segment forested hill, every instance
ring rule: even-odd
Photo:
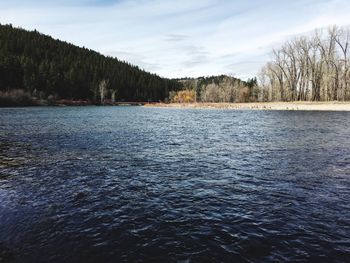
[[[195,91],[196,92],[191,94],[196,97],[190,99],[202,102],[227,102],[231,103],[236,102],[250,102],[258,100],[258,95],[257,78],[248,79],[246,82],[236,77],[224,75],[220,75],[216,76],[193,78],[187,78],[177,79],[183,85],[183,89]],[[171,93],[170,99],[175,102],[181,102],[184,100],[183,96],[188,97],[192,97],[190,93],[184,93],[180,92],[176,93],[172,92]]]
[[[2,93],[20,89],[34,97],[46,98],[100,101],[104,99],[110,99],[120,101],[155,101],[162,100],[168,96],[169,91],[179,89],[181,85],[178,81],[163,78],[145,71],[126,62],[122,62],[115,58],[105,56],[91,50],[75,46],[66,42],[56,40],[49,36],[44,35],[36,31],[28,31],[7,25],[0,25],[0,89]]]
[[[257,79],[255,78],[249,79],[246,81],[244,81],[238,78],[232,76],[224,75],[220,75],[216,76],[212,76],[193,78],[185,78],[175,79],[184,85],[184,88],[200,89],[204,86],[205,87],[212,84],[219,86],[225,83],[226,82],[230,82],[231,84],[235,84],[243,86],[254,87],[252,86],[257,85]]]

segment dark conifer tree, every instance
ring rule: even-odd
[[[109,83],[107,87],[110,95],[115,90],[116,100],[123,101],[155,101],[164,100],[168,95],[168,91],[181,89],[181,85],[175,80],[166,79],[147,72],[127,63],[114,58],[105,56],[85,48],[80,48],[71,44],[51,38],[36,31],[28,31],[7,25],[0,25],[0,91],[9,91],[17,89],[21,89],[33,95],[40,94],[44,97],[53,96],[63,99],[88,99],[98,101],[99,97],[99,84],[105,80]]]

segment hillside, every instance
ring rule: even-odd
[[[173,102],[183,102],[187,100],[180,97],[187,97],[189,101],[195,100],[198,102],[216,102],[214,103],[223,102],[240,102],[257,101],[258,97],[257,82],[255,78],[244,81],[234,77],[225,75],[218,76],[214,76],[195,78],[189,78],[177,79],[183,85],[183,89],[192,92],[172,92],[173,96],[170,96]]]
[[[100,102],[105,100],[128,101],[155,101],[164,100],[171,90],[178,90],[182,85],[174,80],[166,79],[150,73],[130,64],[111,57],[107,57],[89,49],[78,47],[42,34],[36,31],[28,31],[7,25],[0,25],[0,93],[5,94],[25,94],[28,99],[33,98],[55,100],[61,99],[72,100],[89,100],[95,102]]]

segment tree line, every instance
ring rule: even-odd
[[[224,75],[216,76],[193,78],[177,79],[182,84],[185,91],[174,92],[170,92],[170,101],[179,103],[186,102],[195,102],[218,103],[250,102],[257,101],[259,92],[256,78],[249,79],[246,81],[230,76]]]
[[[324,30],[317,30],[309,36],[301,36],[288,41],[279,49],[273,51],[273,59],[264,66],[259,75],[259,87],[260,91],[259,100],[264,101],[341,101],[350,100],[350,78],[349,67],[350,31],[349,27],[340,27],[334,26]]]
[[[147,72],[126,62],[120,61],[115,58],[102,55],[92,50],[78,47],[63,41],[59,41],[35,31],[28,31],[8,25],[0,25],[0,104],[6,104],[4,97],[22,104],[31,105],[34,98],[39,100],[54,101],[62,99],[69,100],[86,100],[92,103],[102,103],[120,101],[161,101],[184,102],[244,102],[267,101],[341,101],[350,100],[350,64],[349,57],[350,31],[349,27],[331,27],[326,30],[317,30],[309,36],[299,36],[286,42],[281,48],[272,51],[272,60],[263,67],[257,78],[253,78],[246,81],[225,75],[199,78],[167,79]]]
[[[175,80],[166,79],[147,72],[126,62],[120,61],[118,59],[102,55],[94,51],[84,48],[80,48],[71,44],[51,38],[36,31],[28,31],[8,25],[0,25],[0,93],[5,94],[24,94],[41,99],[48,99],[90,100],[96,102],[102,102],[106,100],[131,101],[155,101],[164,100],[172,90],[177,90],[181,88],[181,84]]]

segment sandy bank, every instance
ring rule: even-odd
[[[293,110],[316,111],[350,111],[350,102],[265,102],[261,103],[198,103],[180,104],[176,103],[166,104],[161,103],[153,104],[146,104],[145,107],[171,108],[182,108],[205,109],[222,109],[245,110]]]

